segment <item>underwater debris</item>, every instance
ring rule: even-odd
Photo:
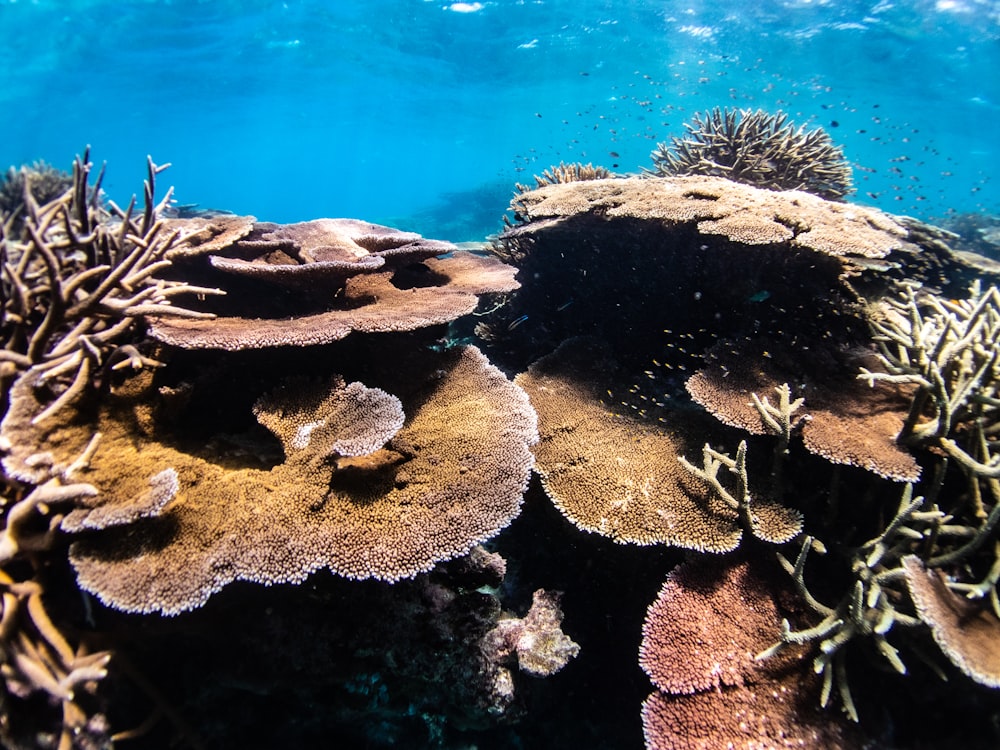
[[[179,321],[153,315],[148,317],[150,335],[161,342],[184,348],[205,348],[231,351],[282,346],[312,346],[342,339],[353,331],[366,332],[408,331],[449,322],[476,309],[481,294],[513,291],[519,286],[514,277],[515,270],[493,258],[461,250],[452,244],[353,219],[322,219],[287,225],[257,223],[244,235],[245,217],[221,218],[222,228],[212,229],[212,220],[177,220],[181,229],[195,221],[193,234],[185,234],[173,254],[177,274],[186,279],[203,279],[227,291],[225,298],[190,301],[191,306],[213,312],[212,325],[199,325],[197,320]],[[233,239],[223,248],[219,236]],[[195,243],[188,249],[183,246],[186,241]]]
[[[782,111],[772,115],[760,110],[717,108],[696,114],[684,125],[688,133],[682,137],[672,137],[668,143],[660,143],[651,155],[655,173],[663,176],[702,175],[722,177],[738,182],[772,190],[802,190],[830,200],[840,200],[854,192],[850,167],[841,150],[820,126],[808,131],[805,125],[796,127]]]

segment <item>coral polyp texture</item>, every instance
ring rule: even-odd
[[[658,145],[652,156],[655,172],[661,175],[698,175],[717,176],[771,190],[802,190],[830,199],[842,199],[853,192],[851,169],[841,150],[821,127],[808,130],[805,125],[795,126],[784,113],[768,114],[764,110],[715,109],[695,114],[685,126],[687,134]]]
[[[100,503],[89,514],[91,530],[95,512],[110,518],[147,504],[151,481],[155,489],[164,470],[175,473],[175,498],[137,522],[86,534],[71,546],[70,558],[82,586],[110,605],[129,611],[175,613],[199,606],[214,592],[236,578],[267,584],[297,582],[324,566],[346,577],[397,580],[430,569],[435,563],[460,555],[506,526],[517,513],[533,461],[529,448],[536,438],[535,418],[525,396],[472,347],[436,355],[418,354],[403,359],[408,367],[389,380],[393,393],[341,381],[291,379],[260,397],[255,408],[258,420],[280,439],[285,459],[269,468],[233,465],[233,459],[210,448],[183,450],[172,441],[136,431],[134,412],[157,399],[152,385],[132,384],[104,401],[96,422],[32,427],[30,416],[41,408],[33,379],[25,377],[12,389],[12,406],[3,424],[2,433],[17,449],[4,460],[9,473],[30,472],[31,455],[49,451],[52,461],[65,461],[97,432],[102,435],[84,476],[100,491]],[[268,442],[261,434],[259,454],[267,454]]]
[[[512,204],[518,216],[526,220],[566,217],[584,213],[593,213],[604,218],[629,217],[661,221],[668,224],[696,223],[699,231],[706,235],[718,235],[749,245],[788,242],[791,246],[811,249],[833,256],[855,255],[879,259],[902,246],[907,232],[900,223],[881,211],[861,206],[833,202],[799,190],[772,191],[711,175],[690,175],[651,179],[635,178],[583,181],[544,186],[516,197]]]
[[[701,446],[707,436],[695,427],[678,428],[648,425],[630,416],[614,414],[601,397],[616,368],[601,345],[583,338],[570,340],[514,379],[528,394],[539,416],[541,440],[535,449],[537,468],[546,491],[558,509],[578,527],[623,542],[642,544],[664,543],[692,549],[722,552],[734,549],[742,537],[735,510],[711,493],[704,482],[688,473],[678,460],[678,454]]]
[[[520,670],[537,677],[549,676],[559,671],[580,653],[580,646],[560,630],[563,614],[560,605],[561,594],[540,589],[534,592],[530,609],[523,618],[508,617],[499,619],[496,627],[485,635],[483,643],[484,651],[490,661],[501,663],[515,660]]]
[[[174,220],[170,225],[181,237],[171,253],[175,273],[188,280],[197,278],[226,292],[225,296],[190,300],[190,304],[212,318],[182,322],[156,315],[149,316],[149,335],[162,342],[184,348],[211,348],[231,351],[282,346],[312,346],[342,339],[353,331],[369,332],[409,331],[451,321],[476,309],[480,294],[508,292],[518,287],[512,268],[490,257],[459,250],[455,245],[355,219],[322,219],[287,225],[254,222],[248,218],[223,217],[217,220]]]
[[[796,425],[806,449],[834,463],[858,467],[894,481],[915,481],[920,475],[920,467],[913,455],[895,440],[905,421],[911,389],[897,385],[874,390],[855,377],[863,361],[874,367],[870,353],[864,350],[843,353],[838,364],[840,373],[827,367],[825,372],[799,357],[788,356],[779,349],[761,349],[761,341],[728,348],[720,347],[710,352],[703,366],[684,385],[694,400],[724,423],[760,435],[769,433],[753,400],[753,394],[767,394],[783,383],[796,382],[795,395],[803,399],[804,406],[796,417]],[[774,351],[768,358],[761,355],[763,351]]]
[[[700,560],[683,564],[670,574],[649,610],[643,628],[640,663],[658,689],[647,700],[641,710],[647,749],[654,750],[683,747],[768,747],[853,748],[859,739],[843,719],[825,712],[802,698],[817,691],[818,681],[789,654],[782,663],[760,664],[754,657],[777,633],[791,593],[771,571],[761,572],[761,560]]]

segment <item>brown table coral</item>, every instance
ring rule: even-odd
[[[535,449],[537,468],[547,493],[562,513],[581,529],[605,535],[617,541],[643,544],[664,543],[692,549],[720,552],[735,549],[742,536],[735,511],[716,498],[678,462],[679,453],[699,454],[708,434],[698,430],[712,425],[703,419],[655,426],[616,412],[601,399],[608,382],[613,382],[615,367],[606,350],[590,339],[573,339],[517,377],[515,382],[526,390],[539,415],[541,439]]]
[[[4,459],[8,472],[29,474],[37,462],[66,462],[86,444],[96,430],[103,437],[81,478],[100,489],[99,505],[91,511],[118,525],[87,533],[71,546],[70,557],[81,586],[112,606],[129,611],[175,613],[199,606],[214,592],[237,578],[267,584],[302,581],[312,571],[326,566],[345,577],[396,580],[430,569],[436,562],[461,555],[505,527],[518,512],[532,464],[529,447],[537,438],[534,414],[524,394],[472,347],[435,354],[397,345],[391,352],[373,355],[366,378],[378,386],[340,380],[288,379],[260,394],[254,409],[259,421],[280,439],[279,461],[268,466],[274,440],[261,431],[191,443],[173,430],[156,427],[157,402],[170,388],[159,390],[146,375],[136,376],[103,399],[94,417],[32,426],[43,395],[29,373],[16,384],[2,433],[16,449]],[[135,504],[149,505],[150,485],[163,484],[165,470],[174,478],[169,501],[145,513],[131,513]],[[239,371],[221,377],[229,388],[241,388]],[[76,522],[74,528],[93,528],[96,524]],[[224,450],[223,445],[241,445],[240,451]]]
[[[717,560],[705,558],[681,565],[670,574],[646,616],[639,662],[659,690],[649,697],[641,710],[647,749],[654,750],[680,747],[697,748],[743,747],[854,748],[860,739],[844,719],[817,706],[818,680],[805,663],[787,654],[780,662],[755,662],[755,655],[767,647],[780,631],[782,603],[788,601],[787,585],[776,584],[781,571],[742,560],[728,560],[721,568]]]
[[[149,316],[149,333],[158,340],[178,347],[234,350],[280,346],[310,346],[340,340],[352,331],[369,332],[405,331],[449,322],[476,309],[479,294],[517,289],[513,269],[492,258],[459,249],[452,244],[353,219],[322,219],[287,225],[248,222],[245,217],[224,217],[218,220],[184,220],[176,225],[183,237],[172,252],[173,272],[184,279],[196,278],[227,293],[190,303],[200,311],[216,315],[213,319],[178,323],[165,317]]]

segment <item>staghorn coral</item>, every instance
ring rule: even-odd
[[[669,143],[660,143],[652,154],[655,174],[667,176],[686,175],[710,175],[773,190],[802,190],[829,199],[840,200],[853,192],[851,170],[841,151],[821,127],[808,131],[805,125],[797,127],[781,112],[771,115],[759,110],[714,109],[704,113],[696,113],[685,127],[688,132],[684,137],[672,137]]]
[[[825,552],[825,546],[806,536],[794,564],[779,554],[778,560],[792,578],[804,602],[822,619],[816,625],[797,631],[792,629],[788,621],[783,622],[781,640],[757,656],[760,660],[770,658],[791,644],[816,643],[820,651],[813,661],[813,669],[824,677],[820,703],[825,707],[829,702],[833,687],[837,688],[845,713],[856,723],[859,719],[848,681],[843,647],[857,639],[870,639],[879,654],[898,673],[905,674],[907,670],[897,650],[886,638],[894,627],[911,628],[921,624],[919,619],[901,608],[901,602],[905,602],[898,589],[905,574],[901,561],[928,540],[953,535],[956,530],[945,526],[950,519],[934,503],[935,498],[913,497],[913,484],[906,484],[894,517],[878,534],[851,551],[849,565],[854,581],[834,608],[823,604],[810,591],[805,581],[805,566],[810,550]],[[936,565],[944,560],[934,559]]]
[[[936,295],[921,293],[919,284],[901,284],[899,296],[886,298],[881,304],[880,315],[871,321],[880,364],[885,371],[863,369],[858,377],[869,384],[915,386],[909,411],[897,437],[901,443],[913,445],[932,445],[941,449],[967,469],[982,477],[1000,477],[1000,457],[994,456],[985,438],[997,424],[997,398],[1000,394],[1000,293],[995,285],[983,290],[977,280],[966,300],[948,300]],[[956,439],[962,432],[971,436],[970,446],[963,448]]]
[[[87,534],[71,546],[70,556],[81,586],[112,606],[129,611],[172,614],[196,607],[232,580],[243,579],[267,584],[302,581],[310,572],[325,566],[346,577],[398,580],[429,569],[438,561],[461,555],[508,524],[517,513],[533,460],[528,447],[536,438],[535,417],[524,395],[474,349],[451,350],[444,354],[412,353],[396,348],[391,354],[393,370],[385,356],[372,370],[401,401],[407,422],[400,429],[398,402],[382,390],[312,380],[305,392],[288,393],[289,388],[306,388],[306,381],[296,380],[258,400],[257,417],[283,440],[287,456],[269,470],[237,465],[208,445],[190,452],[136,429],[135,416],[157,393],[152,384],[126,385],[103,401],[96,422],[33,425],[30,415],[42,408],[30,372],[12,388],[13,405],[2,425],[3,435],[18,447],[4,459],[8,472],[29,471],[41,449],[58,457],[100,430],[102,443],[90,459],[86,477],[100,492],[100,504],[90,511],[117,520],[137,505],[147,508],[151,481],[167,468],[176,471],[177,497],[149,518]],[[348,416],[364,414],[363,430]],[[372,449],[371,453],[351,458],[348,454]],[[230,374],[231,387],[239,387],[239,378]]]
[[[646,615],[639,662],[659,690],[649,697],[641,710],[647,749],[656,750],[678,747],[703,748],[732,747],[854,747],[857,739],[842,720],[819,711],[808,698],[817,688],[815,677],[797,666],[791,653],[764,668],[754,660],[754,653],[772,638],[791,598],[772,573],[746,559],[728,560],[720,567],[716,560],[702,559],[682,564],[670,574]]]
[[[560,630],[563,614],[559,605],[562,594],[538,589],[533,594],[531,607],[523,618],[508,617],[500,619],[495,627],[483,637],[483,649],[488,661],[494,663],[516,661],[520,670],[534,676],[541,677],[552,675],[559,671],[572,659],[578,655],[580,647]]]
[[[461,250],[452,244],[353,219],[323,219],[287,225],[256,223],[245,233],[245,220],[225,217],[220,228],[197,220],[190,234],[184,234],[171,255],[177,265],[175,272],[185,279],[200,279],[229,291],[226,297],[191,301],[191,305],[213,313],[210,323],[150,316],[149,335],[164,343],[185,348],[210,348],[230,351],[281,346],[312,346],[342,339],[352,332],[408,331],[452,321],[475,310],[479,294],[508,292],[518,287],[512,268],[492,258]],[[180,220],[181,231],[193,220]],[[223,248],[221,236],[232,240]]]
[[[535,186],[531,186],[519,183],[515,185],[515,193],[524,193],[547,185],[609,178],[613,177],[613,173],[601,166],[596,167],[589,163],[585,165],[581,163],[566,164],[561,161],[558,166],[554,166],[544,170],[541,176],[534,176]]]
[[[98,493],[95,487],[79,480],[77,474],[84,470],[94,449],[92,440],[84,451],[66,464],[52,465],[43,459],[33,468],[37,473],[36,485],[8,509],[0,539],[0,600],[0,737],[5,747],[38,746],[42,733],[27,741],[34,728],[27,709],[33,696],[44,696],[48,706],[42,732],[55,728],[50,746],[62,748],[110,747],[108,721],[95,707],[93,697],[99,682],[105,678],[112,653],[106,650],[90,651],[82,641],[74,648],[64,630],[53,621],[45,602],[42,565],[37,562],[57,545],[57,530],[64,517],[62,507],[90,500]],[[31,578],[15,577],[13,572],[22,568],[13,564],[18,558],[29,558],[36,568]]]
[[[527,392],[539,416],[541,439],[535,450],[537,469],[547,494],[562,513],[580,529],[610,537],[615,541],[642,544],[664,543],[692,549],[720,552],[735,549],[741,538],[736,511],[712,493],[683,467],[676,457],[690,446],[704,443],[704,425],[653,426],[627,416],[613,414],[601,398],[605,383],[614,381],[615,365],[609,361],[607,351],[593,341],[577,339],[568,341],[514,380]]]
[[[0,569],[0,673],[4,686],[0,691],[0,739],[6,747],[39,747],[42,734],[26,740],[30,730],[25,725],[26,721],[14,712],[8,713],[7,701],[25,702],[35,695],[44,695],[49,704],[62,715],[52,723],[59,728],[51,746],[60,748],[111,747],[110,733],[105,715],[88,709],[98,683],[107,676],[107,665],[113,654],[107,651],[90,652],[81,644],[74,649],[51,619],[42,597],[43,589],[38,580],[16,581]]]
[[[209,295],[217,291],[157,277],[171,265],[166,257],[178,236],[166,230],[159,215],[170,199],[170,191],[159,203],[155,202],[155,176],[169,165],[157,166],[149,159],[143,211],[137,216],[134,198],[125,211],[110,202],[111,215],[98,202],[100,175],[92,187],[88,184],[92,166],[87,152],[74,162],[72,188],[42,206],[26,195],[23,237],[3,235],[0,251],[3,261],[3,304],[0,310],[0,332],[5,346],[0,355],[5,389],[13,375],[30,367],[38,368],[61,395],[35,419],[42,420],[80,398],[95,383],[99,369],[119,355],[120,347],[131,344],[138,331],[137,318],[154,311],[164,317],[213,317],[173,305],[174,296],[186,293]],[[140,357],[129,362],[142,366],[156,363]]]
[[[44,205],[56,200],[73,188],[74,180],[73,175],[57,169],[42,161],[37,161],[30,165],[24,165],[19,169],[12,166],[8,169],[6,176],[0,183],[0,226],[5,226],[4,234],[15,237],[23,230],[26,210],[25,199],[25,190],[30,192],[30,201],[37,205]]]
[[[767,499],[753,498],[750,492],[746,463],[747,444],[744,440],[738,446],[735,458],[715,450],[707,443],[703,447],[703,467],[694,466],[682,455],[677,459],[685,469],[711,487],[715,495],[738,514],[742,526],[760,540],[775,544],[782,544],[792,540],[802,531],[803,517],[798,511]],[[735,478],[735,488],[730,492],[719,479],[718,474],[723,467]]]

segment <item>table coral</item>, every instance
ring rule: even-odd
[[[724,423],[754,434],[769,434],[753,401],[753,394],[766,394],[783,383],[796,383],[795,395],[803,399],[803,406],[796,416],[795,426],[808,450],[834,463],[855,466],[896,481],[914,481],[920,476],[920,467],[911,453],[895,441],[904,423],[909,403],[908,389],[900,387],[872,389],[856,378],[863,361],[874,367],[870,354],[863,350],[841,352],[837,360],[798,357],[771,345],[765,339],[737,347],[730,351],[713,351],[706,359],[706,364],[687,380],[685,387],[694,400]]]
[[[857,256],[882,259],[903,246],[907,230],[889,215],[875,209],[833,202],[796,190],[778,192],[741,184],[721,177],[689,176],[680,177],[608,179],[575,182],[545,186],[517,196],[512,203],[516,216],[522,221],[556,220],[584,213],[595,213],[607,219],[628,217],[661,221],[671,224],[694,223],[702,234],[727,236],[737,242],[752,245],[787,242],[793,247],[807,248],[831,256]]]
[[[659,690],[646,700],[642,712],[646,747],[653,750],[681,747],[701,748],[734,747],[853,747],[857,739],[841,719],[820,710],[810,699],[817,689],[817,680],[788,654],[782,664],[772,663],[763,668],[753,656],[776,635],[784,608],[791,599],[759,560],[731,559],[721,565],[715,560],[701,559],[681,565],[670,574],[646,615],[639,662]]]
[[[541,423],[541,440],[535,450],[538,471],[546,491],[560,511],[582,530],[599,533],[620,542],[645,544],[664,543],[687,548],[720,552],[734,549],[742,538],[735,510],[712,495],[704,484],[686,471],[676,456],[695,445],[699,450],[706,437],[692,425],[653,425],[615,413],[601,399],[607,379],[613,380],[615,367],[606,350],[591,340],[573,339],[514,379],[529,394]]]
[[[950,661],[976,682],[994,688],[1000,688],[1000,618],[981,606],[952,592],[939,572],[927,570],[917,556],[911,554],[901,561],[908,589],[921,619],[929,626],[935,641]]]
[[[310,346],[340,340],[353,331],[368,332],[405,331],[446,323],[475,310],[480,294],[508,292],[518,287],[513,269],[493,258],[458,249],[455,245],[355,219],[322,219],[287,225],[259,223],[240,236],[224,230],[237,219],[223,218],[223,228],[214,230],[231,241],[224,247],[201,219],[172,252],[177,274],[188,280],[197,278],[228,291],[225,297],[191,301],[192,306],[214,314],[210,325],[200,325],[196,319],[182,323],[163,317],[149,316],[149,333],[158,341],[185,348],[211,348],[231,351],[281,346]],[[190,251],[183,249],[186,241],[193,242]]]
[[[129,611],[175,613],[196,607],[231,580],[242,579],[268,584],[300,581],[317,568],[328,567],[345,577],[396,580],[430,569],[436,562],[461,555],[506,526],[517,513],[533,461],[529,447],[537,437],[534,414],[522,391],[513,385],[473,347],[437,355],[414,353],[400,360],[396,349],[397,372],[373,366],[396,396],[373,389],[297,379],[258,400],[257,418],[281,437],[288,455],[271,469],[235,465],[206,446],[198,450],[181,450],[174,441],[137,432],[133,416],[137,405],[157,397],[155,388],[103,400],[97,421],[33,426],[27,416],[42,407],[27,378],[11,392],[15,403],[3,423],[3,434],[20,447],[5,458],[8,471],[32,462],[30,456],[44,450],[59,456],[87,442],[95,429],[103,435],[84,476],[100,490],[100,504],[88,515],[118,516],[147,501],[150,480],[168,468],[176,472],[177,496],[150,518],[88,534],[72,545],[70,556],[81,585],[110,605]],[[348,417],[362,414],[364,429]],[[399,428],[400,402],[407,419]],[[360,449],[373,452],[352,458]]]

